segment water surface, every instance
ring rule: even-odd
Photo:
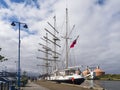
[[[120,81],[96,81],[98,80],[94,81],[95,83],[101,86],[107,90],[120,90]]]

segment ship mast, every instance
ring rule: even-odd
[[[56,70],[56,64],[57,66],[56,60],[58,57],[57,58],[56,53],[54,53],[54,57],[53,55],[54,61],[54,70]],[[56,26],[56,16],[52,17],[54,18],[54,34],[56,37],[56,30],[55,32]],[[55,37],[53,38],[54,42],[54,52],[57,52],[56,51],[56,45],[55,44],[58,39]]]
[[[46,49],[46,59],[47,59],[45,64],[46,68],[46,72],[48,75],[48,63],[49,65],[48,60],[48,49]],[[46,38],[46,45],[48,48],[48,40]],[[48,33],[46,33],[46,37],[48,38]]]
[[[60,53],[56,52],[57,47],[61,47],[58,43],[57,45],[57,41],[60,41],[60,39],[55,35],[59,33],[56,29],[56,18],[54,15],[54,25],[53,26],[48,22],[47,22],[54,31],[53,33],[51,32],[49,32],[51,31],[45,28],[44,30],[46,31],[46,36],[43,36],[42,41],[43,39],[46,43],[46,45],[44,45],[40,43],[38,44],[44,47],[42,48],[45,50],[39,50],[41,49],[37,50],[40,51],[44,53],[45,53],[45,58],[43,57],[37,57],[37,59],[42,59],[46,61],[45,65],[38,65],[41,66],[45,66],[46,68],[46,72],[48,75],[49,71],[49,67],[53,67],[53,71],[54,70],[58,69],[56,68],[57,66],[57,61],[60,61],[58,59],[58,55],[62,55]],[[48,45],[48,43],[51,44],[52,42],[53,46],[53,49],[49,47],[51,46]],[[53,38],[52,39],[48,38],[48,34],[52,36]],[[48,59],[50,58],[49,55],[53,56],[52,57],[52,59]],[[54,62],[52,66],[49,65],[52,64],[52,60]]]
[[[48,46],[48,39],[44,39],[42,38],[46,43],[46,45],[40,44],[39,42],[39,45],[44,46],[42,47],[46,50],[44,51],[40,49],[37,50],[40,51],[46,54],[45,55],[46,58],[41,57],[37,57],[37,59],[41,59],[45,60],[45,65],[41,65],[37,64],[37,66],[44,66],[46,70],[46,74],[48,75],[49,73],[49,69],[48,71],[49,67],[52,67],[48,64],[50,63],[48,62],[52,60],[48,58],[48,55],[52,55],[53,54],[49,53],[49,49],[50,49]],[[46,38],[48,38],[48,33],[46,33]]]
[[[66,34],[65,38],[66,42],[66,70],[68,67],[68,38],[69,40],[68,35],[68,8],[66,8]]]

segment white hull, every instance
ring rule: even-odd
[[[83,78],[82,75],[72,74],[74,75],[70,75],[62,76],[63,75],[59,76],[61,75],[57,76],[52,76],[48,78],[48,80],[53,81],[60,83],[66,83],[75,84],[79,84],[79,85],[84,82],[85,78],[84,80],[84,76]]]

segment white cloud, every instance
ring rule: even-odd
[[[81,35],[80,36],[77,43],[73,49],[70,52],[74,51],[75,59],[80,63],[78,64],[87,65],[100,65],[106,72],[110,73],[114,72],[115,73],[120,73],[119,70],[120,66],[119,65],[119,58],[120,50],[119,52],[120,44],[120,40],[119,42],[120,34],[120,30],[119,32],[120,26],[120,20],[119,22],[120,14],[119,16],[120,8],[120,1],[116,0],[115,1],[111,0],[106,0],[106,2],[103,6],[95,4],[95,0],[67,0],[67,6],[69,9],[69,29],[71,29],[73,24],[77,25],[72,33],[70,43],[75,39],[77,35]],[[40,39],[45,35],[44,28],[47,28],[52,31],[52,29],[47,23],[47,21],[51,22],[52,26],[53,24],[53,16],[56,15],[57,17],[57,27],[58,31],[63,31],[65,34],[64,26],[65,28],[65,13],[66,1],[64,0],[53,0],[37,1],[41,8],[37,8],[33,6],[27,5],[25,7],[25,3],[13,3],[8,0],[6,0],[7,4],[8,4],[9,8],[0,8],[0,14],[1,12],[0,21],[0,33],[0,42],[0,47],[2,47],[3,48],[2,53],[3,54],[10,60],[6,62],[8,69],[9,67],[11,68],[13,63],[13,67],[15,67],[15,63],[13,62],[17,60],[18,44],[18,30],[14,30],[10,25],[9,18],[14,17],[12,16],[19,18],[20,21],[28,24],[30,33],[31,32],[38,32],[35,34],[31,35],[23,30],[21,32],[21,66],[22,68],[27,70],[30,68],[35,68],[36,72],[38,72],[38,70],[36,70],[36,64],[40,63],[41,61],[35,58],[41,54],[36,50],[41,47],[37,44],[40,42],[44,42]],[[109,68],[114,64],[116,64],[116,68],[115,66],[113,70]],[[61,32],[60,35],[65,36]]]

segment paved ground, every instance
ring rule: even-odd
[[[63,83],[59,84],[54,82],[47,81],[43,81],[39,80],[39,81],[34,82],[37,83],[37,84],[47,88],[51,90],[92,90],[89,88],[84,87],[84,88],[79,85],[69,84],[61,84]],[[94,90],[96,90],[95,88]]]
[[[89,86],[89,82],[87,81],[82,84],[84,85],[80,85],[66,84],[60,84],[53,82],[41,80],[37,81],[30,82],[30,80],[26,86],[25,88],[24,86],[22,90],[92,90],[90,89],[97,90],[104,90],[104,89],[97,86],[93,87],[95,88],[90,88],[91,86],[89,88],[88,84]]]
[[[46,88],[36,84],[34,82],[30,82],[25,86],[27,87],[23,87],[20,89],[25,90],[50,90]]]

